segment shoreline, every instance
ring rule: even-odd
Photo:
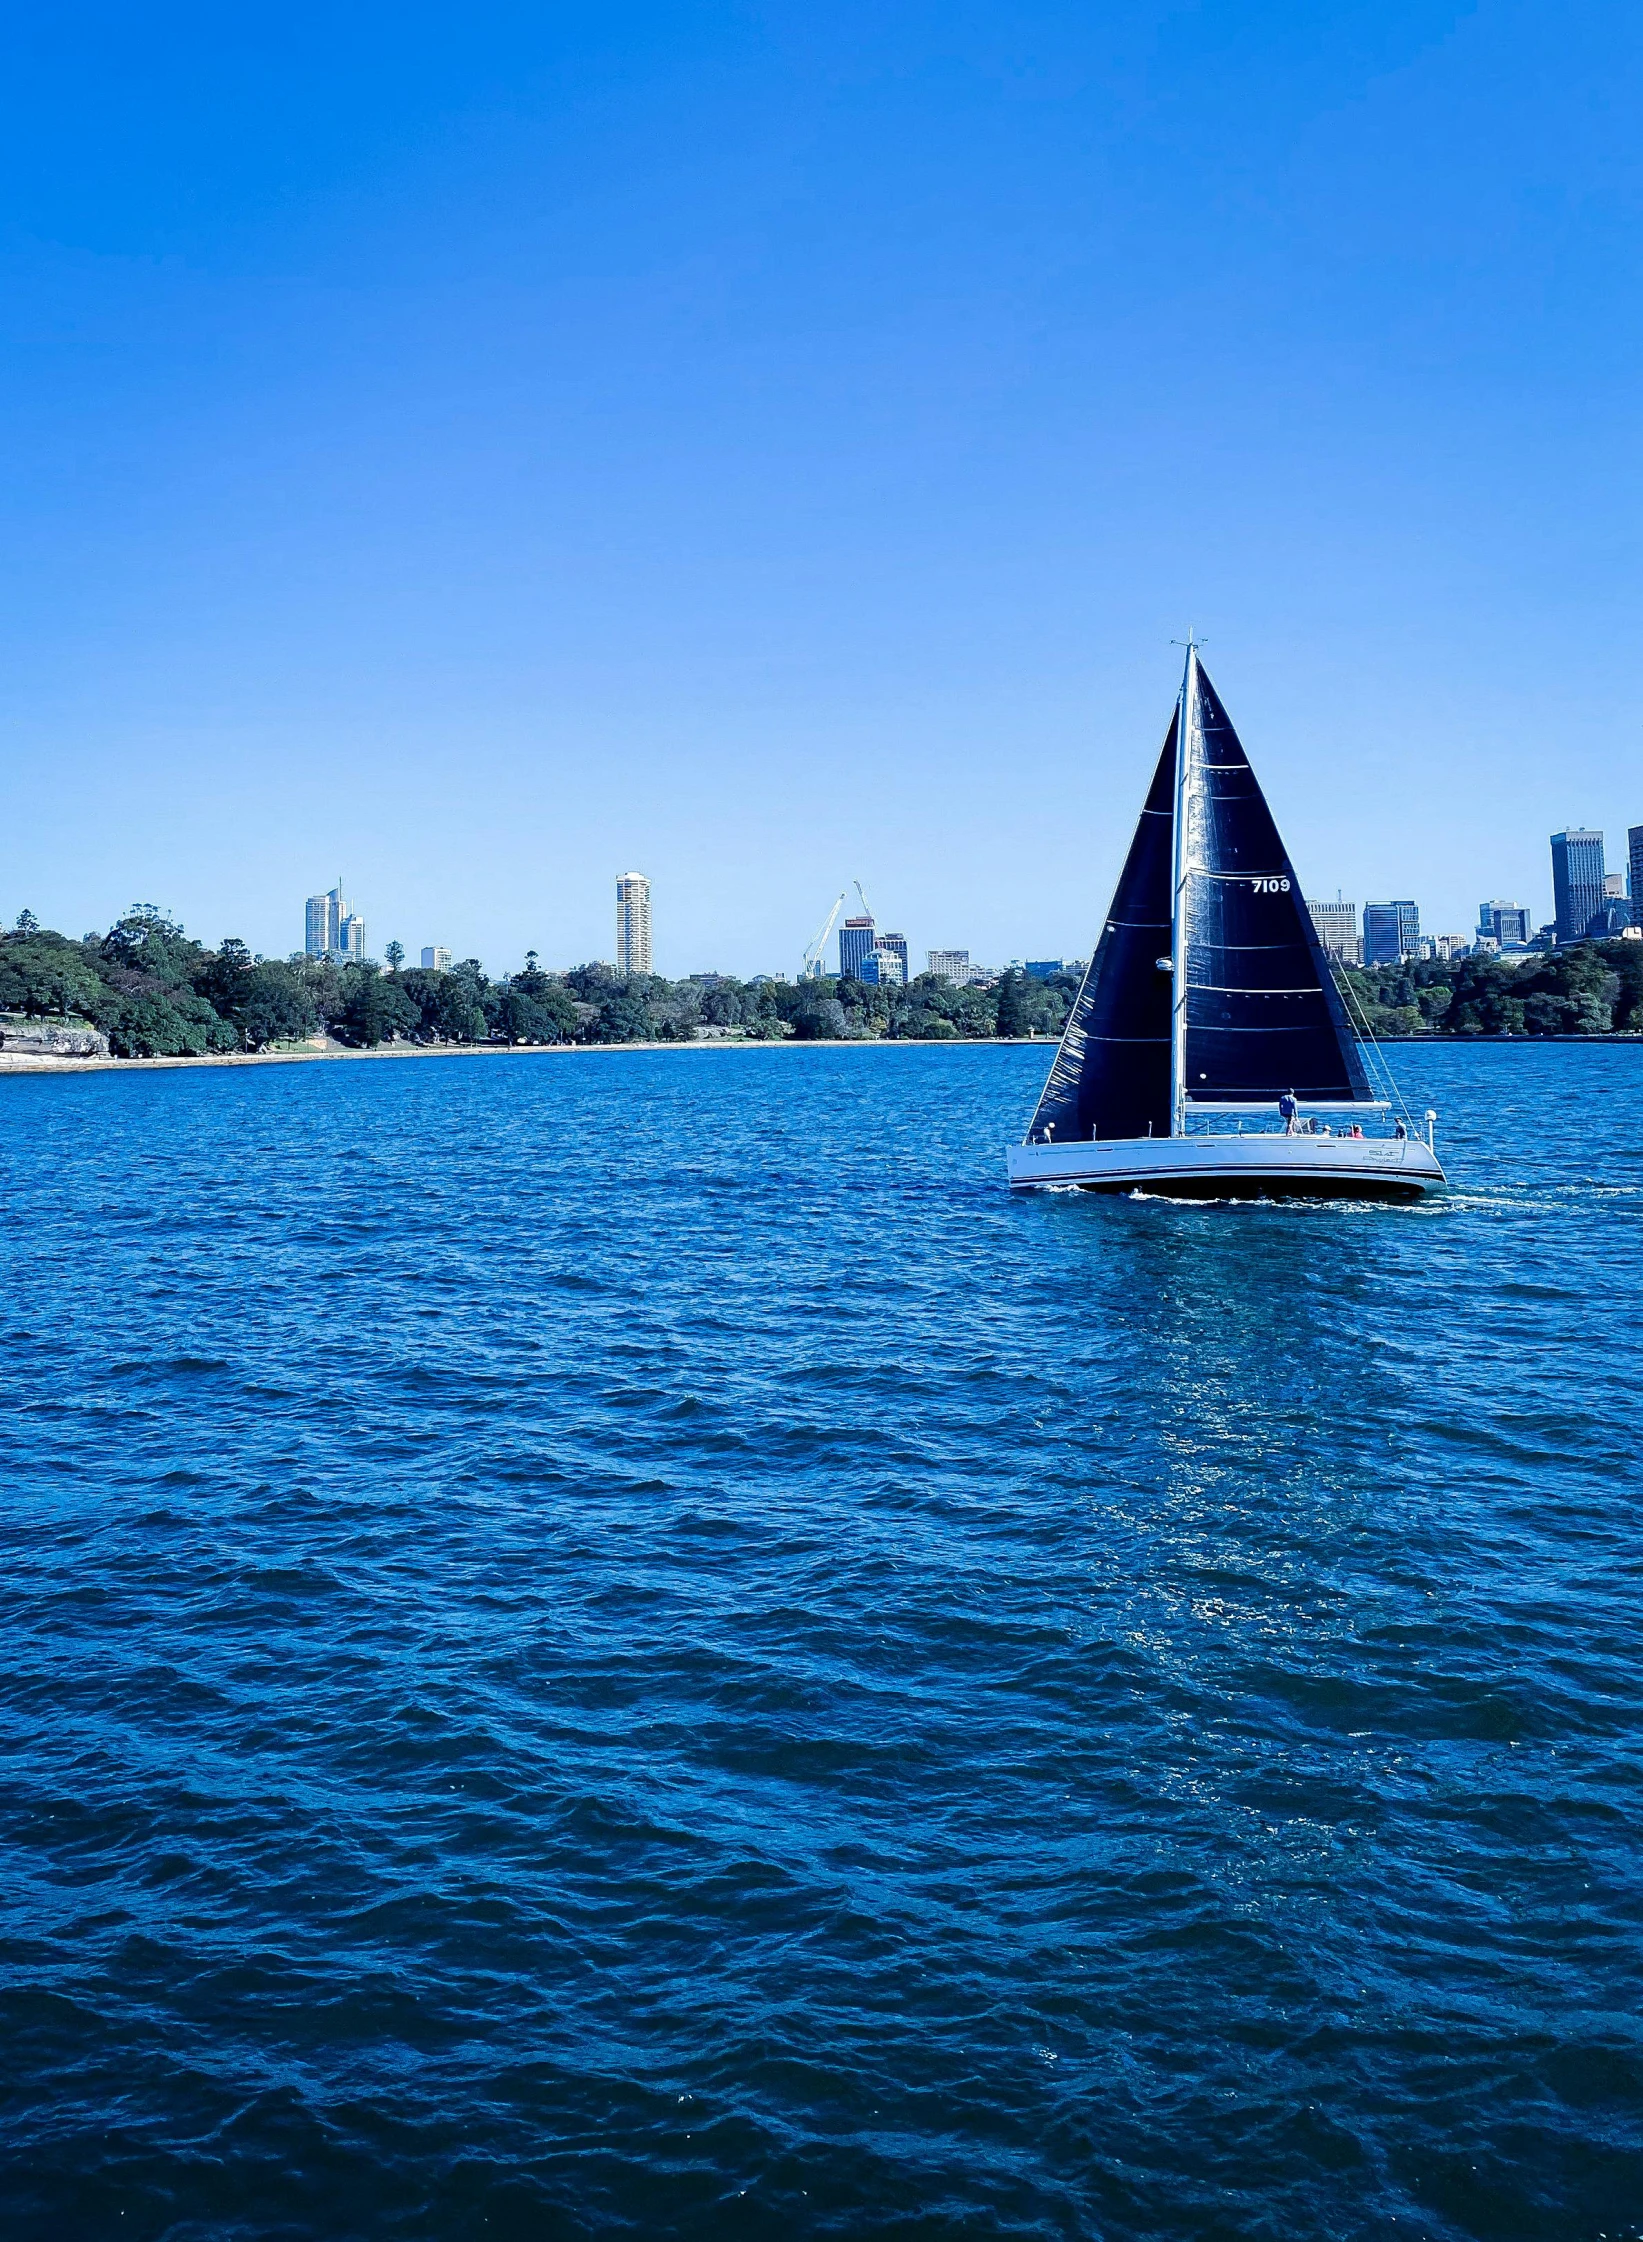
[[[100,1071],[124,1072],[323,1063],[335,1061],[368,1062],[416,1059],[535,1058],[643,1052],[672,1052],[906,1049],[931,1048],[1033,1048],[1054,1051],[1058,1038],[870,1038],[829,1041],[796,1038],[762,1039],[726,1037],[679,1042],[569,1043],[546,1045],[456,1044],[429,1045],[393,1044],[365,1050],[335,1044],[326,1048],[137,1058],[54,1056],[42,1053],[0,1053],[0,1074],[60,1074]]]
[[[341,1045],[293,1050],[138,1058],[54,1056],[42,1053],[9,1053],[0,1047],[0,1076],[200,1069],[347,1062],[565,1057],[629,1053],[816,1050],[853,1051],[896,1049],[1057,1049],[1058,1039],[1046,1038],[870,1038],[829,1041],[806,1039],[705,1038],[686,1042],[566,1043],[545,1045],[455,1044],[432,1045],[394,1044],[363,1050]],[[1634,1030],[1585,1035],[1425,1035],[1377,1037],[1377,1043],[1434,1047],[1640,1044],[1643,1034]]]

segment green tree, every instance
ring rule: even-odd
[[[482,1004],[476,999],[471,982],[454,974],[413,967],[398,977],[397,985],[417,1012],[416,1040],[428,1042],[472,1042],[485,1040],[489,1028]]]
[[[796,1037],[805,1040],[841,1040],[847,1036],[847,1019],[844,1005],[837,996],[813,996],[796,1015],[793,1021],[793,1031]]]
[[[36,1016],[83,1017],[103,1026],[117,1000],[80,948],[57,934],[36,932],[34,936],[9,935],[0,941],[0,1009]]]
[[[398,973],[404,962],[405,952],[403,944],[396,939],[389,942],[385,952],[386,961],[390,972]]]
[[[343,1008],[336,1025],[344,1039],[359,1046],[374,1048],[401,1035],[411,1035],[420,1024],[420,1011],[404,990],[372,968],[361,966],[346,969],[347,984]]]

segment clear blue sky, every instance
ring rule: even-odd
[[[651,874],[661,970],[792,968],[838,888],[860,875],[884,924],[985,957],[1084,952],[1103,911],[1177,681],[1173,638],[1194,623],[1312,893],[1417,897],[1430,930],[1464,929],[1485,894],[1550,906],[1546,836],[1554,825],[1643,823],[1633,665],[1639,615],[1640,14],[1619,5],[1231,4],[438,5],[65,5],[10,18],[4,83],[0,676],[8,778],[0,901],[78,934],[140,898],[275,954],[300,945],[302,898],[343,872],[380,947],[438,940],[506,969],[531,945],[556,964],[612,952],[614,875]]]

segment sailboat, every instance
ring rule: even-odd
[[[1322,948],[1290,860],[1235,729],[1189,637],[1181,689],[1117,890],[1025,1139],[1006,1154],[1012,1188],[1062,1187],[1194,1197],[1330,1196],[1409,1200],[1445,1184],[1428,1112],[1423,1135],[1400,1101],[1366,1027],[1361,1041]]]

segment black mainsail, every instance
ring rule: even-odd
[[[1287,1090],[1309,1104],[1373,1106],[1377,1101],[1286,850],[1229,716],[1190,646],[1181,695],[1112,905],[1029,1132],[1029,1142],[1185,1134],[1190,1112],[1271,1109]]]

